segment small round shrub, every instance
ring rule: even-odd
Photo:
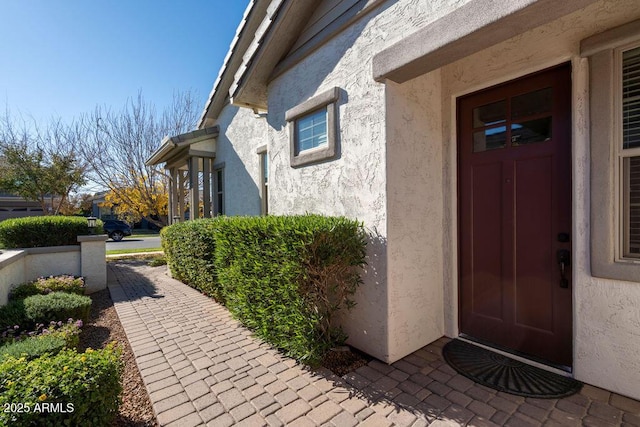
[[[81,319],[85,324],[88,318],[92,300],[86,296],[61,292],[56,292],[45,295],[36,295],[28,297],[24,299],[24,309],[27,319],[37,323],[47,323],[51,321],[65,321],[70,318],[75,319]]]
[[[84,278],[70,275],[57,276],[41,277],[34,281],[24,284],[18,286],[12,290],[9,296],[10,300],[22,299],[30,296],[42,294],[42,295],[54,292],[62,292],[73,293],[83,295],[85,289]]]
[[[0,242],[4,247],[9,249],[18,248],[24,248],[56,246],[78,245],[77,236],[90,234],[86,218],[82,217],[58,216],[41,216],[39,217],[28,217],[8,219],[0,222]],[[96,233],[102,233],[102,222],[98,220]]]
[[[53,355],[57,354],[67,347],[65,337],[59,334],[51,334],[47,335],[40,335],[31,337],[0,347],[0,361],[11,357],[18,358],[23,357],[27,360],[31,360],[46,354]]]
[[[47,327],[43,324],[37,324],[33,330],[29,330],[26,326],[17,326],[19,325],[10,326],[0,333],[0,347],[18,342],[31,337],[45,335],[56,335],[64,338],[67,348],[77,348],[79,341],[79,335],[83,324],[82,320],[75,321],[70,318],[66,323],[51,321]],[[30,323],[24,324],[29,325]]]
[[[0,307],[0,331],[5,331],[8,329],[12,329],[16,334],[18,329],[23,329],[28,326],[24,323],[29,323],[25,311],[24,305],[22,299],[17,301],[10,301],[7,305]]]

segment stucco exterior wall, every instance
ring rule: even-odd
[[[574,374],[577,379],[638,399],[640,395],[640,360],[637,356],[640,352],[640,284],[594,278],[590,274],[589,223],[589,163],[588,60],[579,56],[579,41],[593,34],[640,17],[637,1],[622,0],[618,1],[600,1],[587,8],[442,68],[443,143],[445,155],[443,159],[444,183],[444,242],[452,246],[444,248],[444,319],[446,335],[454,336],[458,335],[457,284],[457,234],[455,101],[456,97],[570,60],[573,67],[573,136],[572,147],[573,169],[573,256],[574,342]]]
[[[77,275],[81,274],[80,248],[76,246],[70,246],[70,251],[53,252],[47,253],[28,254],[25,263],[25,281],[29,281],[41,276],[60,275],[66,274]]]
[[[387,131],[384,114],[387,97],[384,85],[372,81],[371,62],[375,54],[408,34],[464,4],[467,0],[414,1],[390,1],[357,22],[272,82],[268,87],[270,187],[269,201],[270,213],[285,214],[310,212],[331,215],[342,215],[363,221],[371,236],[368,248],[368,264],[364,276],[365,282],[356,295],[357,306],[343,318],[342,324],[348,334],[350,344],[384,361],[391,362],[403,356],[406,350],[428,344],[434,330],[442,330],[441,314],[436,310],[430,311],[422,279],[432,276],[441,277],[438,269],[425,274],[416,267],[431,250],[407,258],[401,242],[389,256],[387,204]],[[289,129],[284,117],[285,111],[335,86],[341,88],[341,98],[338,102],[339,141],[337,158],[326,162],[295,168],[290,167],[289,148]],[[394,270],[393,287],[388,286],[387,257],[391,260],[401,262]],[[437,324],[428,334],[411,322],[417,320]],[[402,166],[398,164],[398,179],[393,185],[398,191],[403,184]],[[397,220],[393,231],[399,236],[410,237]],[[406,192],[395,198],[410,203]],[[412,296],[422,298],[407,304]],[[410,273],[401,272],[408,265],[411,269]],[[432,237],[428,231],[423,236]]]
[[[260,192],[260,168],[259,157],[256,152],[257,148],[267,143],[267,128],[266,119],[262,117],[256,117],[251,110],[230,105],[226,105],[221,112],[216,123],[220,128],[220,133],[216,142],[216,157],[214,161],[214,167],[224,164],[224,191],[225,215],[261,215]]]
[[[443,199],[442,167],[443,159],[440,71],[436,71],[401,85],[388,81],[386,89],[387,149],[387,209],[388,255],[389,329],[394,332],[390,337],[390,361],[397,360],[442,336],[444,332],[443,295],[442,279],[444,262],[442,249]]]
[[[0,254],[0,306],[6,305],[8,301],[8,296],[11,289],[16,285],[25,282],[25,267],[26,255],[24,251],[14,250],[4,251]]]

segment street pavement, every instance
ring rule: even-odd
[[[142,238],[134,237],[126,237],[122,240],[118,242],[115,242],[110,239],[107,240],[106,245],[106,250],[134,249],[155,248],[161,247],[161,238],[157,235],[153,235],[146,237]]]

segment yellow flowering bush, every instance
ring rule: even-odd
[[[0,363],[0,407],[4,408],[20,402],[22,411],[0,411],[0,426],[52,426],[73,425],[110,426],[120,404],[121,380],[123,366],[120,358],[121,350],[111,344],[103,350],[94,350],[90,352],[78,353],[74,350],[64,350],[54,356],[45,356],[28,361],[24,358],[10,357]]]

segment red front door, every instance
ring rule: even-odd
[[[572,366],[572,334],[571,259],[571,78],[570,65],[566,64],[475,93],[458,99],[459,222],[460,264],[460,333],[479,341],[564,366]]]

